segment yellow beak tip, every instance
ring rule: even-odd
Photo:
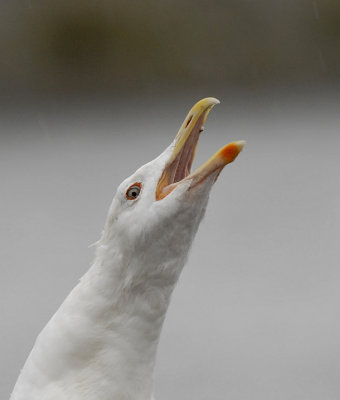
[[[201,114],[202,110],[209,110],[214,106],[221,103],[220,102],[218,99],[217,99],[213,97],[207,97],[197,102],[192,108],[190,112],[191,113],[197,111]]]

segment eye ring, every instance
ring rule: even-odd
[[[140,193],[142,188],[142,184],[140,182],[136,182],[129,187],[126,192],[126,199],[129,200],[136,200],[138,197]]]

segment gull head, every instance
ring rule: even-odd
[[[160,156],[140,168],[120,184],[112,202],[101,242],[108,246],[112,242],[119,243],[119,248],[122,256],[134,260],[138,260],[150,269],[164,270],[168,267],[177,264],[181,267],[184,262],[194,236],[205,211],[211,188],[224,167],[236,158],[244,146],[245,141],[238,141],[230,143],[220,149],[207,161],[193,172],[191,170],[200,134],[210,111],[219,101],[214,98],[205,98],[196,103],[189,112],[172,143]]]

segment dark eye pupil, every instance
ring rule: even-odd
[[[131,187],[128,192],[127,194],[132,198],[137,198],[140,192],[140,189],[137,187]]]
[[[128,188],[128,189],[126,193],[126,198],[129,200],[136,199],[139,195],[141,191],[141,185],[140,183],[136,183],[132,185]]]

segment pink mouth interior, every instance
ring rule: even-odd
[[[189,137],[176,158],[166,169],[170,170],[170,174],[169,178],[168,185],[179,182],[189,175],[191,171],[192,165],[194,158],[196,149],[200,134],[202,131],[202,121],[203,117],[198,119],[198,120],[192,130]]]
[[[156,188],[156,199],[159,200],[167,196],[172,191],[176,184],[186,178],[191,173],[191,169],[195,154],[196,149],[200,134],[203,130],[202,126],[204,115],[201,115],[193,127],[189,128],[190,123],[192,119],[192,115],[188,120],[184,129],[191,129],[189,136],[176,157],[170,164],[166,166]]]

